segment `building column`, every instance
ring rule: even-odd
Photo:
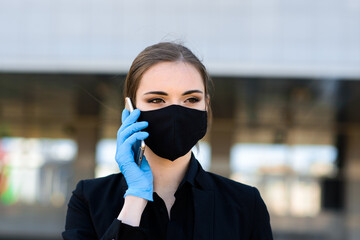
[[[213,97],[212,100],[213,118],[210,131],[210,140],[212,161],[211,162],[211,171],[225,177],[230,177],[231,172],[230,165],[230,151],[234,141],[235,127],[235,115],[237,103],[234,99],[237,95],[237,91],[239,86],[237,79],[213,78],[216,92]]]
[[[230,177],[231,172],[230,165],[230,151],[233,143],[234,137],[234,123],[232,119],[223,120],[221,119],[214,119],[213,124],[212,122],[210,141],[212,152],[211,172],[216,173],[225,177]]]
[[[98,126],[98,122],[96,118],[86,117],[86,118],[82,117],[77,120],[76,129],[76,139],[78,146],[78,152],[77,157],[74,163],[74,168],[75,184],[80,180],[85,179],[94,178],[96,162],[95,159],[96,149],[96,145],[98,141],[98,133],[99,131]]]
[[[75,136],[78,146],[78,152],[76,160],[74,162],[74,179],[75,183],[82,179],[94,178],[95,173],[96,161],[95,157],[96,153],[96,145],[99,139],[100,131],[100,106],[99,102],[101,99],[97,93],[98,79],[90,77],[92,78],[80,80],[78,84],[82,86],[77,89],[77,100],[75,126]]]
[[[345,211],[346,221],[347,235],[346,239],[351,240],[358,240],[360,235],[360,146],[360,129],[359,128],[355,129],[351,129],[348,136],[347,143],[348,143],[346,152],[347,158],[344,167],[344,171],[346,184],[345,193]]]

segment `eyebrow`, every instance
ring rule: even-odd
[[[159,95],[167,96],[169,95],[165,92],[161,91],[152,91],[144,93],[144,95],[154,94]],[[185,92],[181,95],[185,96],[183,95],[188,95],[194,93],[199,93],[203,94],[203,92],[199,90],[190,90]]]
[[[152,91],[144,93],[144,95],[154,94],[159,95],[163,95],[167,96],[168,94],[166,92],[160,91]]]
[[[199,90],[191,90],[187,91],[182,94],[183,96],[186,95],[194,93],[199,93],[203,94],[203,92]]]

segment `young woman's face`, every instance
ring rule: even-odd
[[[203,81],[201,76],[195,67],[190,64],[182,62],[161,62],[148,69],[143,75],[136,93],[136,107],[143,111],[154,110],[175,104],[200,110],[206,110],[206,101]]]

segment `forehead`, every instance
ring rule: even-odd
[[[160,62],[149,68],[144,74],[141,79],[137,93],[148,91],[161,91],[172,92],[174,91],[183,93],[184,91],[196,89],[204,91],[204,84],[201,75],[197,69],[191,64],[183,62]]]

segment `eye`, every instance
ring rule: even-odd
[[[191,103],[196,103],[200,101],[199,99],[195,97],[190,97],[192,98],[189,98],[185,101]]]
[[[164,102],[164,100],[160,98],[153,98],[151,99],[150,99],[146,102],[151,103],[155,103],[155,104]]]

